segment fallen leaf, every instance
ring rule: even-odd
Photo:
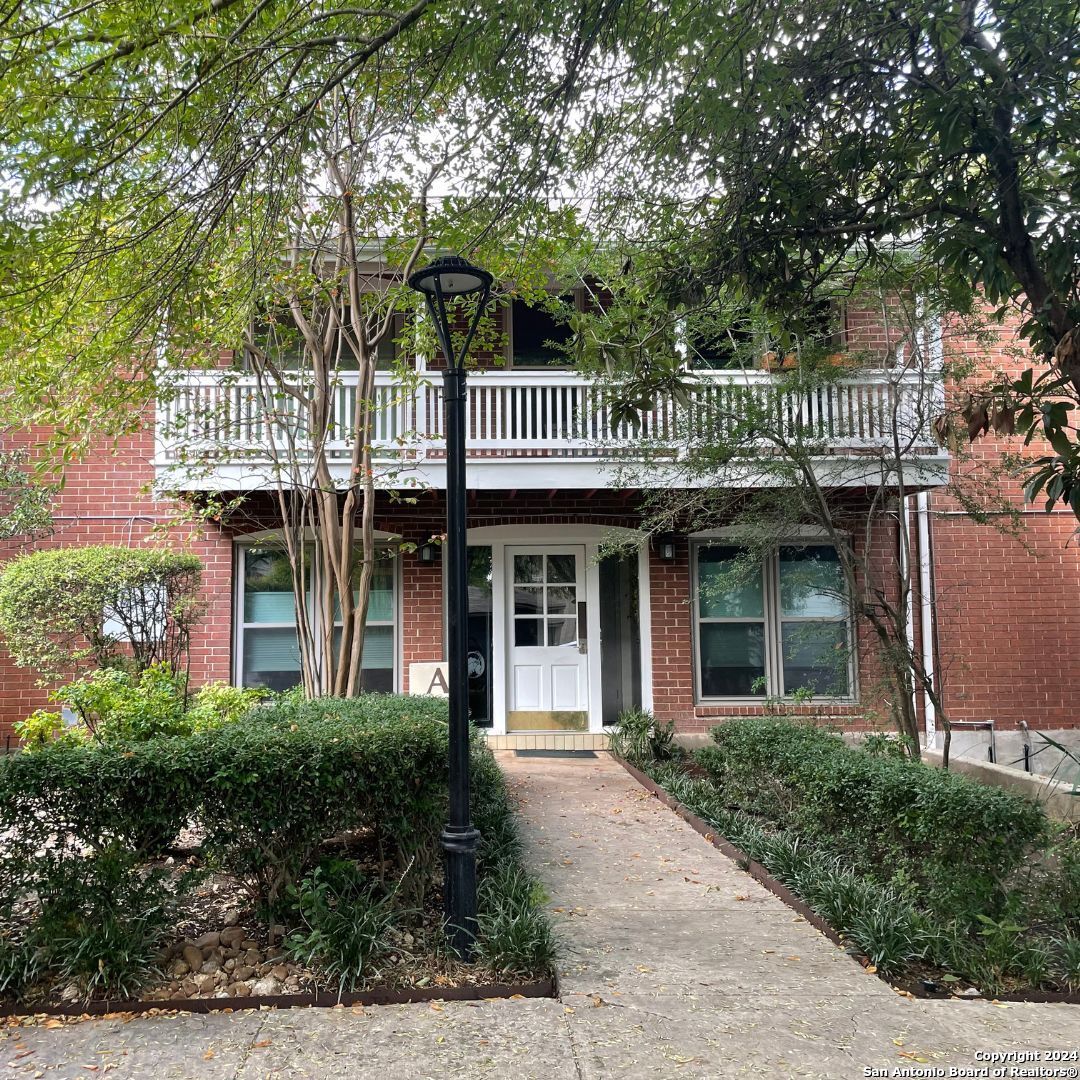
[[[267,1038],[267,1039],[257,1041],[252,1044],[253,1047],[258,1048],[264,1048],[269,1046],[273,1043],[271,1039]]]
[[[203,1055],[203,1060],[212,1060],[215,1056],[215,1052],[211,1049],[207,1049]]]

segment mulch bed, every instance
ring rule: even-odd
[[[707,822],[693,813],[640,770],[624,759],[611,755],[639,784],[680,817],[704,838],[806,921],[849,955],[853,961],[868,969],[868,961],[850,950],[839,933],[786,886],[770,874],[766,868],[748,856]],[[911,997],[957,1000],[985,1000],[982,995],[958,994],[945,987],[935,987],[934,973],[929,970],[910,977],[891,979],[875,971],[878,976],[900,994]],[[1080,993],[1029,990],[999,994],[990,1000],[1005,1002],[1061,1003],[1080,1004]]]

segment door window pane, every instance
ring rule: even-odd
[[[533,647],[541,645],[541,633],[544,620],[535,618],[516,618],[515,623],[515,647]]]
[[[736,572],[740,549],[732,547],[703,547],[698,550],[698,591],[699,615],[703,618],[762,618],[764,614],[762,575],[760,569],[751,581]]]
[[[781,615],[785,617],[824,618],[843,618],[847,614],[846,591],[838,553],[831,546],[809,546],[804,548],[780,547],[779,560]]]
[[[543,579],[543,555],[514,555],[514,581],[522,583],[541,583]]]
[[[543,589],[539,587],[525,587],[519,586],[514,588],[514,609],[516,615],[534,615],[543,613]]]
[[[702,623],[699,628],[700,640],[700,666],[702,694],[706,697],[749,696],[763,693],[764,689],[759,682],[765,676],[765,643],[763,625],[753,623]]]
[[[576,614],[577,592],[576,588],[563,586],[549,586],[547,590],[547,611],[548,615]]]
[[[574,555],[564,554],[548,555],[546,570],[548,583],[576,583],[576,560]]]
[[[818,695],[833,696],[846,696],[850,693],[848,647],[845,623],[801,621],[785,623],[782,631],[783,677],[785,693],[790,694],[801,689],[807,689]]]
[[[556,646],[577,645],[577,619],[555,618],[547,620],[547,646]]]

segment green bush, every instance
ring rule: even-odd
[[[609,751],[640,768],[651,762],[672,760],[681,753],[674,742],[674,722],[658,722],[651,712],[635,709],[620,714],[617,726],[609,734]]]
[[[143,741],[164,736],[184,735],[219,727],[237,720],[267,700],[267,691],[241,688],[218,682],[206,685],[189,695],[186,675],[173,672],[169,664],[155,663],[138,673],[120,669],[99,669],[50,693],[51,701],[72,708],[80,722],[67,727],[58,712],[39,710],[15,726],[25,750],[35,751],[57,740],[77,742],[92,737],[100,741]]]
[[[126,667],[138,672],[156,662],[169,664],[178,671],[184,668],[192,628],[202,616],[205,606],[201,597],[201,562],[193,555],[158,549],[94,545],[85,547],[48,549],[24,555],[9,562],[0,574],[0,628],[15,664],[35,669],[42,685],[57,681],[91,661],[98,667]]]
[[[437,858],[437,836],[445,810],[447,783],[446,703],[427,698],[367,694],[357,698],[275,702],[253,710],[242,721],[192,736],[202,755],[199,820],[205,831],[204,850],[225,869],[241,878],[260,902],[275,909],[322,841],[346,830],[370,827],[386,857],[396,857],[399,871],[422,883]]]
[[[292,897],[302,925],[285,940],[285,951],[303,964],[317,966],[338,982],[339,993],[352,990],[370,973],[374,965],[390,951],[389,931],[410,913],[396,905],[395,891],[384,892],[367,879],[355,864],[342,860],[333,860],[317,867],[294,888]]]
[[[714,745],[699,752],[696,759],[729,802],[765,817],[848,860],[857,871],[929,900],[943,915],[998,911],[1004,899],[1003,883],[1048,836],[1049,826],[1041,807],[1016,795],[961,776],[889,755],[875,755],[847,746],[840,737],[787,719],[734,719],[713,730]]]

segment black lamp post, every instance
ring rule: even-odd
[[[429,266],[410,275],[408,285],[424,295],[445,358],[444,387],[447,479],[447,532],[445,553],[448,615],[449,773],[449,821],[440,838],[445,852],[445,909],[450,943],[463,958],[470,961],[474,953],[477,905],[476,856],[480,835],[471,823],[470,804],[467,660],[468,643],[465,452],[466,426],[466,376],[464,361],[490,295],[492,275],[456,255],[436,258]],[[446,300],[452,297],[478,295],[476,306],[459,350],[455,356]]]

